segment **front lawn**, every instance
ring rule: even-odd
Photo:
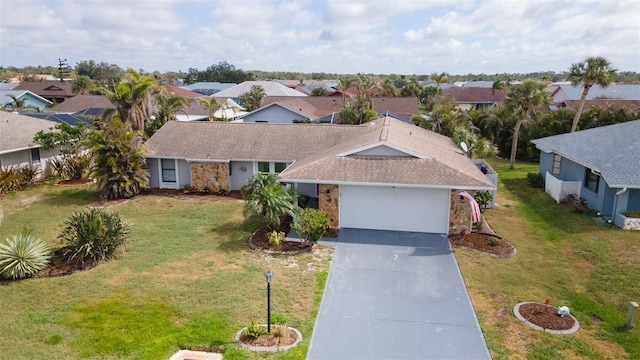
[[[509,259],[500,259],[456,248],[455,253],[491,352],[494,359],[553,359],[568,358],[579,359],[640,358],[640,329],[629,331],[623,328],[630,300],[640,302],[640,233],[624,231],[612,225],[602,225],[555,202],[541,189],[529,188],[526,178],[527,172],[537,172],[537,164],[517,164],[514,170],[508,170],[508,162],[498,161],[491,164],[499,171],[498,207],[484,212],[493,230],[517,247],[518,255]],[[525,301],[545,302],[548,297],[554,306],[567,305],[583,327],[574,335],[559,336],[543,333],[529,328],[514,317],[512,311],[515,304]]]
[[[118,212],[130,226],[130,245],[122,256],[89,270],[62,277],[29,279],[12,282],[0,282],[0,357],[20,359],[167,359],[181,347],[225,349],[225,359],[300,359],[305,357],[330,261],[332,248],[322,247],[311,253],[294,256],[272,256],[249,250],[246,244],[248,237],[260,224],[257,216],[245,220],[242,214],[243,201],[228,198],[182,200],[162,195],[143,195],[108,210]],[[62,222],[75,211],[86,209],[87,204],[99,198],[94,187],[60,187],[46,184],[38,187],[0,197],[0,203],[4,216],[0,229],[0,241],[25,229],[53,245],[58,245],[56,237],[62,228]],[[288,318],[287,324],[301,330],[304,339],[300,347],[281,353],[254,353],[238,349],[233,343],[233,334],[252,320],[266,322],[266,286],[263,274],[268,268],[275,273],[272,285],[272,317]]]

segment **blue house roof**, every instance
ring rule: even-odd
[[[586,99],[589,100],[603,97],[630,100],[640,100],[640,84],[613,84],[605,88],[601,88],[598,84],[591,87]],[[583,90],[582,86],[573,86],[569,84],[561,84],[560,87],[566,95],[568,100],[580,100]]]
[[[640,188],[640,120],[622,123],[532,140],[538,149],[546,153],[555,153],[586,167],[599,172],[610,187],[615,188]]]

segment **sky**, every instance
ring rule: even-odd
[[[612,0],[587,1],[541,0],[364,0],[241,0],[0,0],[0,66],[57,66],[59,57],[72,66],[85,59],[148,71],[186,71],[190,68],[203,70],[224,60],[242,70],[284,71],[303,72],[397,74],[429,74],[435,72],[466,74],[526,73],[540,71],[564,71],[589,56],[605,56],[617,70],[640,72],[640,1]]]

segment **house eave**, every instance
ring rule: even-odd
[[[417,184],[395,183],[364,182],[335,181],[331,180],[324,180],[318,179],[314,180],[306,179],[285,179],[279,178],[280,182],[295,183],[318,184],[318,183],[334,185],[345,185],[368,186],[388,187],[390,186],[394,187],[411,188],[438,189],[461,189],[470,190],[487,191],[496,190],[496,188],[492,186],[468,186],[457,184],[443,184],[439,185],[431,184]]]

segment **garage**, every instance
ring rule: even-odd
[[[431,189],[400,187],[395,187],[347,185],[340,185],[340,228],[349,228],[406,231],[436,233],[448,233],[450,190],[446,189]]]

